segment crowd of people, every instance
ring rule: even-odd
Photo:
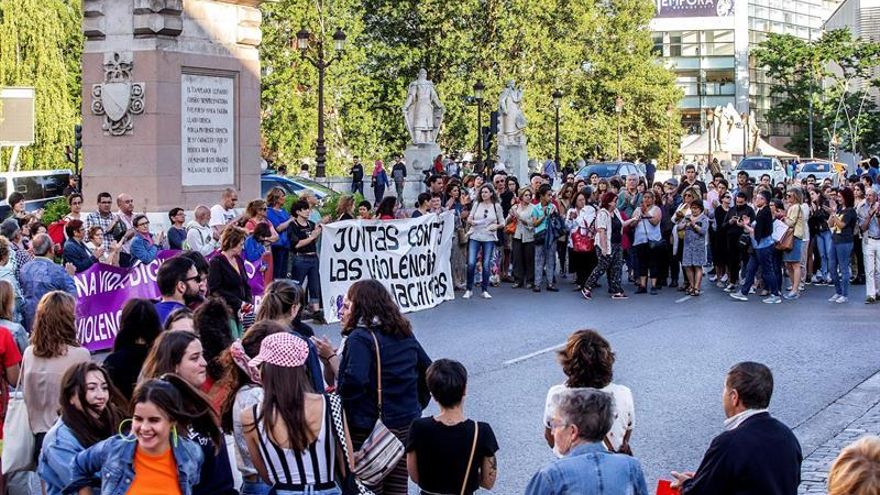
[[[411,209],[397,197],[384,196],[376,205],[342,196],[333,215],[322,215],[317,197],[306,192],[286,210],[286,193],[277,188],[238,211],[238,191],[226,188],[216,206],[196,206],[192,222],[179,207],[168,212],[168,230],[154,233],[146,214],[135,214],[132,196],[121,195],[98,194],[95,213],[84,213],[82,194],[72,190],[60,234],[17,206],[0,227],[0,345],[4,382],[1,409],[17,403],[14,427],[3,430],[7,438],[30,448],[3,452],[20,466],[3,479],[8,493],[336,494],[364,492],[405,494],[411,480],[426,494],[469,493],[494,486],[499,473],[495,455],[500,448],[491,425],[466,417],[467,370],[458,361],[430,358],[387,290],[376,280],[354,282],[342,305],[342,344],[335,347],[305,322],[322,323],[318,260],[322,224],[359,218],[389,220],[452,211],[456,229],[451,256],[454,284],[468,299],[478,284],[482,298],[491,299],[490,288],[508,282],[515,288],[556,292],[569,276],[586,300],[594,297],[604,274],[611,299],[627,299],[626,280],[639,296],[676,288],[695,298],[704,291],[705,278],[740,301],[759,291],[767,304],[797,299],[806,285],[835,285],[834,303],[848,302],[851,284],[865,282],[865,303],[876,303],[880,269],[879,185],[867,173],[835,185],[810,179],[772,185],[765,176],[754,183],[741,174],[732,185],[720,174],[702,182],[691,164],[681,178],[655,183],[633,176],[624,179],[533,174],[524,186],[502,171],[491,176],[431,174]],[[629,388],[612,382],[614,355],[607,341],[594,330],[574,332],[559,357],[567,380],[549,391],[543,416],[547,444],[560,458],[533,475],[526,493],[647,493],[645,477],[631,447],[635,406]],[[681,493],[795,493],[800,480],[801,449],[789,429],[767,413],[773,389],[771,372],[764,364],[737,363],[726,376],[723,403],[727,431],[714,440],[697,472],[673,474]],[[152,262],[165,247],[181,251],[162,262],[156,275],[159,300],[131,299],[122,309],[113,350],[100,364],[77,340],[75,275],[100,262],[125,267]],[[877,493],[880,440],[871,436],[843,450],[828,480],[833,495]],[[266,285],[258,308],[248,282],[246,261],[258,267]],[[421,417],[431,398],[440,406],[438,415]]]

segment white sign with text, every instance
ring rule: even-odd
[[[189,74],[181,74],[181,122],[182,186],[205,186],[230,185],[234,183],[235,152],[235,143],[234,78],[230,77]]]

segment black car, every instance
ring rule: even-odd
[[[612,162],[602,162],[590,164],[583,167],[577,172],[577,176],[587,179],[593,174],[597,174],[599,178],[603,178],[607,179],[616,176],[624,178],[630,175],[634,175],[638,177],[645,177],[644,172],[634,163],[623,161],[614,161]]]

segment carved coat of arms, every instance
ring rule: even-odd
[[[104,67],[104,82],[100,84],[93,84],[92,93],[93,98],[91,108],[94,115],[104,115],[103,130],[113,136],[120,136],[124,135],[133,129],[132,116],[142,114],[144,110],[144,82],[131,82],[133,65],[132,52],[119,53],[115,52],[111,54],[105,54]]]

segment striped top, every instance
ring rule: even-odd
[[[335,446],[336,438],[331,425],[330,408],[328,402],[328,397],[324,396],[321,428],[317,437],[304,451],[297,451],[277,446],[270,439],[264,428],[263,421],[257,421],[258,429],[258,440],[272,483],[284,485],[315,484],[333,482],[334,475],[336,451]],[[258,411],[259,404],[254,404],[254,417],[259,418]]]

